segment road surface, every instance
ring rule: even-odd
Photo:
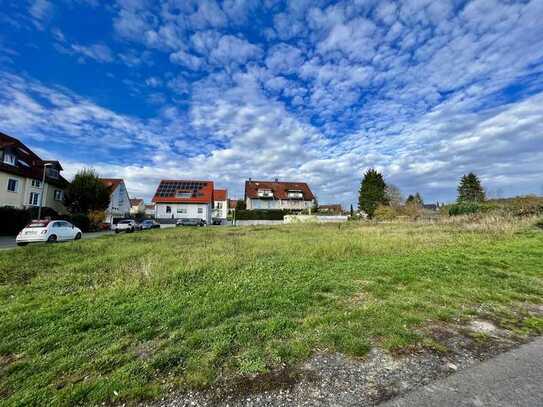
[[[437,407],[527,407],[543,406],[543,338],[539,338],[534,342],[500,355],[492,359],[419,389],[386,403],[379,405],[385,407]]]

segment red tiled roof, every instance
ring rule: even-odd
[[[33,152],[33,151],[20,141],[12,137],[0,132],[0,148],[9,148],[13,149],[19,160],[26,162],[29,166],[25,166],[18,161],[15,166],[0,162],[0,171],[28,178],[40,180],[43,178],[44,164],[49,163],[56,163],[59,170],[63,170],[58,161],[49,161],[43,160]],[[46,174],[46,182],[61,188],[65,188],[69,182],[59,174],[59,178],[52,178]]]
[[[113,192],[122,181],[123,183],[123,179],[105,178],[100,178],[101,182],[108,188],[110,188]]]
[[[319,205],[319,209],[321,210],[325,210],[339,212],[343,212],[343,210],[340,204],[330,204],[328,205]]]
[[[143,204],[143,199],[133,198],[135,199],[130,199],[130,205],[132,206],[136,206],[141,204],[142,202]]]
[[[212,203],[214,187],[213,181],[185,180],[162,180],[159,185],[152,200],[155,203]]]
[[[305,200],[309,201],[314,199],[314,196],[307,183],[301,182],[291,182],[269,181],[245,181],[245,198],[258,199],[258,189],[268,189],[272,191],[274,199],[288,199],[287,191],[301,191]]]
[[[215,189],[213,192],[214,201],[226,201],[227,199],[227,190],[225,189]]]

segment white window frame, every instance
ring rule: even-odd
[[[203,214],[203,209],[202,207],[198,207],[197,209],[197,213],[199,214]]]
[[[38,206],[39,204],[40,197],[40,193],[36,192],[30,192],[29,197],[28,205],[33,206]]]
[[[32,187],[36,188],[40,188],[41,186],[41,182],[40,180],[32,179],[31,183]]]
[[[6,187],[8,192],[17,193],[19,192],[19,180],[14,178],[8,178],[7,187]],[[10,181],[14,181],[15,183],[15,189],[13,190],[9,189],[10,185]]]
[[[14,166],[16,165],[17,158],[16,158],[15,154],[6,152],[4,152],[3,162],[6,164]]]
[[[188,212],[187,209],[188,208],[179,208],[179,206],[176,210],[177,213],[180,214],[186,214]]]
[[[55,189],[54,192],[54,200],[57,201],[62,201],[63,199],[63,191],[61,190]]]

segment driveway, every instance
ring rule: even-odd
[[[0,250],[4,250],[16,248],[17,246],[16,247],[15,237],[9,236],[0,236]],[[105,232],[100,232],[84,233],[82,239],[84,240],[96,238],[101,236],[110,235],[114,233],[110,231],[103,231]]]

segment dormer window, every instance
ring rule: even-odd
[[[177,198],[188,199],[192,197],[193,195],[193,193],[189,191],[177,191],[175,197]]]
[[[303,199],[303,192],[300,190],[289,190],[287,193],[288,198],[291,199]]]
[[[48,176],[52,178],[59,178],[59,172],[57,168],[51,167],[47,167],[46,173],[47,175]]]
[[[273,198],[273,193],[271,189],[259,189],[258,192],[258,197],[261,198]]]
[[[3,163],[10,165],[15,166],[16,162],[16,158],[14,154],[9,152],[4,152],[3,161]]]

